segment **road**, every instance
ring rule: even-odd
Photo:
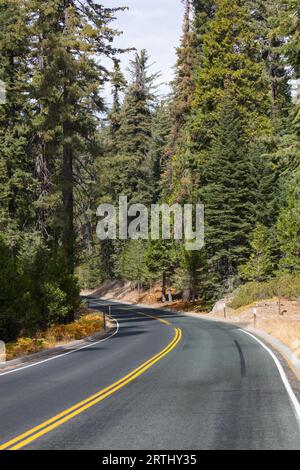
[[[67,355],[7,374],[0,375],[0,449],[75,449],[134,450],[268,449],[300,449],[299,423],[295,410],[273,358],[257,341],[236,327],[159,310],[116,304],[111,311],[118,323],[112,337]],[[95,306],[105,302],[94,299]]]

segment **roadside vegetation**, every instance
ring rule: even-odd
[[[258,323],[258,327],[265,331],[279,340],[291,349],[297,356],[300,360],[300,319],[297,321],[283,319],[277,318],[278,319],[267,320],[263,320]]]
[[[300,275],[289,275],[287,274],[276,277],[265,282],[250,282],[243,285],[233,292],[233,300],[229,303],[229,307],[236,309],[252,304],[258,301],[270,299],[276,297],[282,297],[289,300],[299,300],[299,314],[300,312]]]
[[[79,340],[93,335],[102,331],[104,327],[103,315],[98,313],[91,313],[83,315],[74,322],[64,325],[54,325],[43,331],[38,332],[31,337],[22,336],[11,342],[6,344],[6,359],[9,360],[22,356],[42,351],[59,345],[63,343],[67,343],[75,340]]]

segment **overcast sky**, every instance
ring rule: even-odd
[[[170,82],[173,77],[173,67],[176,61],[176,53],[175,49],[178,45],[181,34],[182,28],[183,6],[181,0],[101,0],[101,4],[108,7],[112,7],[125,6],[129,7],[129,11],[121,12],[117,13],[117,20],[110,25],[116,29],[123,31],[123,34],[115,40],[115,45],[119,47],[135,47],[140,50],[144,48],[147,49],[151,57],[151,62],[156,62],[152,68],[152,72],[161,71],[162,75],[160,82]],[[123,55],[122,62],[123,68],[126,68],[133,53]],[[169,89],[167,85],[162,85],[160,93],[167,93]],[[109,98],[108,89],[105,94]]]

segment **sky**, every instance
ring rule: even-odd
[[[178,46],[182,30],[183,8],[181,0],[101,0],[101,4],[107,7],[116,7],[125,6],[129,7],[129,11],[117,12],[117,20],[110,24],[112,28],[123,31],[123,34],[115,40],[115,46],[125,48],[130,47],[134,47],[140,50],[146,48],[150,55],[150,63],[154,63],[153,67],[149,70],[153,73],[160,71],[162,76],[158,81],[163,84],[158,91],[162,95],[168,93],[169,89],[168,84],[173,78],[173,67],[176,61],[176,47]],[[123,71],[125,72],[133,53],[126,53],[121,58]],[[106,99],[110,101],[109,87],[105,92]]]

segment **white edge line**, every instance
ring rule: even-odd
[[[289,382],[285,372],[280,362],[274,353],[261,341],[255,336],[252,334],[242,329],[238,329],[241,331],[245,334],[251,337],[259,343],[270,355],[274,361],[280,374],[281,378],[286,389],[290,399],[295,409],[296,415],[300,423],[300,404]]]
[[[111,318],[116,322],[116,329],[113,334],[105,338],[95,342],[90,343],[84,346],[80,347],[68,352],[61,354],[59,354],[50,358],[31,364],[14,369],[6,372],[0,373],[0,378],[3,376],[21,371],[22,370],[36,366],[53,360],[62,358],[63,357],[71,354],[78,351],[85,349],[89,347],[106,341],[114,336],[118,333],[120,327],[118,322],[115,318]]]

